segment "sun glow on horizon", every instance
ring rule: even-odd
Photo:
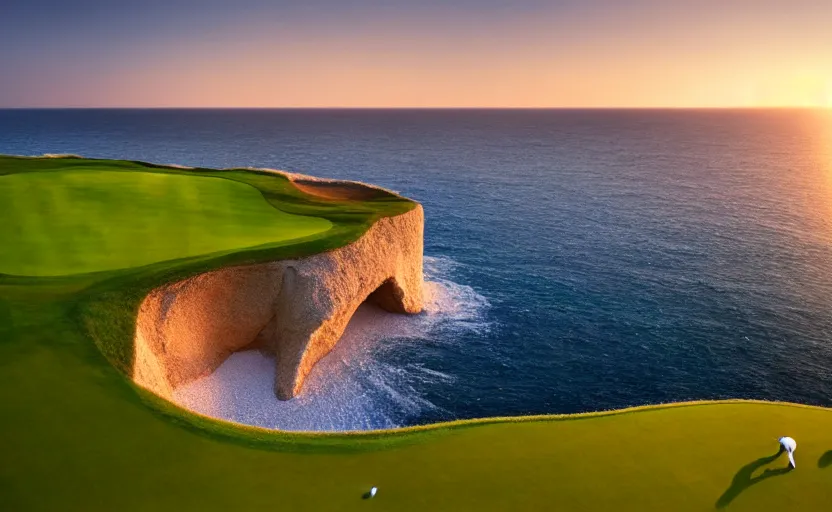
[[[787,73],[781,72],[779,76],[762,81],[763,85],[755,88],[755,93],[748,106],[775,107],[822,108],[832,107],[832,76],[827,77],[819,73]]]

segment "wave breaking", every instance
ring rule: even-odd
[[[411,424],[426,412],[443,412],[425,397],[421,389],[436,383],[452,384],[454,376],[428,367],[418,360],[419,348],[427,341],[440,344],[454,343],[455,335],[464,331],[481,333],[490,327],[485,315],[489,305],[487,299],[468,286],[453,282],[450,278],[457,263],[446,257],[425,257],[424,310],[420,315],[407,316],[388,313],[369,303],[362,304],[355,313],[342,337],[331,352],[319,361],[307,377],[303,391],[292,400],[280,401],[274,395],[275,361],[271,356],[255,350],[234,353],[212,374],[177,388],[173,393],[174,402],[187,409],[209,416],[258,427],[294,431],[347,431],[392,428]],[[392,356],[406,363],[391,363]]]

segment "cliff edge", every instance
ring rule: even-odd
[[[275,392],[278,398],[286,400],[298,395],[311,368],[335,346],[354,312],[363,301],[370,300],[389,312],[415,314],[422,310],[423,211],[420,205],[405,213],[379,219],[355,242],[334,250],[298,259],[219,269],[154,289],[140,304],[134,341],[133,381],[165,398],[171,398],[173,388],[211,373],[233,352],[249,348],[258,348],[274,353],[277,366]],[[305,193],[342,200],[373,189],[356,183],[325,181],[288,174],[295,185]]]

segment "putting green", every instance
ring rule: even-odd
[[[269,205],[259,191],[250,185],[226,179],[143,172],[127,172],[74,169],[68,172],[20,173],[0,177],[0,237],[4,242],[0,252],[0,273],[36,276],[52,276],[117,269],[300,238],[331,229],[333,223],[321,218],[288,214]]]
[[[239,170],[181,170],[134,162],[76,159],[0,158],[0,180],[23,173],[39,173],[53,182],[65,173],[100,171],[137,174],[129,179],[134,191],[141,172],[199,180],[222,177],[257,189],[251,203],[264,201],[281,212],[328,220],[333,227],[309,236],[272,241],[262,245],[171,260],[166,249],[156,254],[161,260],[142,267],[113,266],[107,259],[98,263],[113,270],[51,277],[0,275],[0,511],[209,510],[603,510],[674,511],[723,509],[740,511],[827,510],[832,500],[832,410],[777,403],[731,402],[685,404],[580,416],[494,419],[350,435],[296,434],[254,429],[194,415],[133,386],[129,379],[136,308],[147,291],[158,285],[221,266],[301,256],[344,245],[360,236],[377,218],[407,211],[414,203],[385,192],[360,200],[322,200],[298,190],[282,176]],[[797,439],[797,470],[785,472],[786,458],[773,456],[781,434]],[[372,486],[379,486],[378,496],[367,502],[360,497]],[[125,246],[142,252],[134,237],[123,237]],[[105,189],[95,204],[115,204]]]

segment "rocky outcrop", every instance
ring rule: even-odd
[[[275,353],[277,366],[275,392],[279,399],[289,399],[298,394],[311,368],[335,346],[354,312],[363,301],[371,300],[390,312],[417,313],[422,309],[423,210],[419,205],[407,213],[379,219],[357,241],[338,249],[304,258],[221,269],[158,288],[150,293],[141,304],[136,328],[133,372],[134,381],[164,397],[170,397],[173,388],[211,373],[233,352],[248,348],[260,348]],[[297,184],[308,193],[320,192],[339,199],[352,192],[365,193],[353,185],[340,189],[331,182],[321,187],[310,181]]]

